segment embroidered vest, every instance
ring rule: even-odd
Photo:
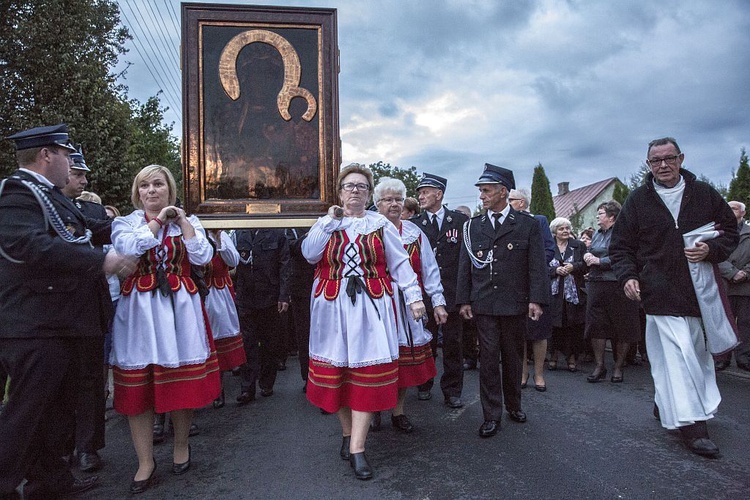
[[[167,279],[173,292],[178,291],[183,285],[190,295],[197,293],[198,289],[190,274],[191,265],[181,236],[174,236],[164,239],[164,246],[167,254],[164,264]],[[136,271],[125,280],[122,286],[121,292],[123,296],[127,296],[135,289],[140,292],[152,291],[156,289],[158,285],[156,276],[159,260],[156,253],[159,248],[158,246],[151,249],[140,257]]]
[[[392,283],[388,274],[381,228],[368,234],[357,236],[353,243],[356,247],[361,260],[359,267],[361,277],[366,287],[369,296],[373,298],[382,298],[384,294],[393,295]],[[345,231],[335,231],[327,243],[323,256],[316,266],[315,275],[319,280],[314,293],[315,298],[322,294],[326,300],[335,300],[340,292],[342,281],[346,278],[345,271],[345,251],[350,241]]]
[[[204,266],[204,280],[209,288],[220,289],[228,287],[233,298],[235,294],[232,280],[229,273],[230,269],[224,261],[219,253],[217,252],[209,263]]]

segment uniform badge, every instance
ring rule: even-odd
[[[507,250],[511,250],[513,249],[513,245],[512,243],[508,243],[507,248],[509,249]]]
[[[479,258],[483,257],[483,253],[480,249],[478,252],[477,250],[477,257]]]
[[[447,216],[446,220],[450,223],[453,220],[451,216]]]
[[[422,223],[423,226],[426,226],[427,224],[427,220],[423,220]]]
[[[456,229],[451,229],[446,232],[446,237],[450,243],[457,243],[458,239],[458,230]]]

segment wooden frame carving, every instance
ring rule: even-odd
[[[294,227],[309,225],[336,201],[335,182],[340,162],[340,147],[338,113],[338,55],[336,9],[295,8],[182,3],[183,135],[183,178],[186,210],[198,215],[207,228]]]

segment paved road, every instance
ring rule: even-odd
[[[594,365],[585,363],[577,374],[561,370],[546,373],[548,392],[540,393],[531,388],[525,389],[523,403],[530,420],[521,425],[504,418],[502,430],[494,438],[480,439],[477,432],[482,421],[477,371],[466,372],[463,410],[447,410],[438,394],[429,402],[416,401],[416,393],[409,393],[406,411],[418,429],[410,435],[397,434],[391,427],[388,413],[384,413],[384,429],[368,437],[367,453],[376,475],[372,481],[356,481],[348,464],[339,458],[340,432],[336,416],[322,414],[305,400],[296,357],[288,360],[289,369],[279,373],[275,394],[239,408],[233,401],[240,387],[237,377],[227,377],[227,405],[221,409],[204,408],[195,415],[202,434],[191,439],[194,466],[184,477],[171,475],[171,440],[156,447],[157,484],[139,499],[193,499],[296,498],[313,499],[385,498],[394,499],[556,498],[595,499],[748,498],[750,491],[750,376],[731,370],[717,375],[723,399],[717,418],[708,424],[711,435],[722,451],[721,459],[709,460],[688,453],[681,443],[677,432],[666,432],[652,416],[653,387],[647,367],[628,367],[623,384],[588,384],[584,378]],[[125,419],[110,410],[101,485],[81,498],[123,498],[137,466]]]

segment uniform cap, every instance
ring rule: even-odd
[[[422,177],[420,179],[416,189],[418,190],[424,187],[433,187],[445,191],[447,184],[447,179],[436,175],[427,173],[423,173]]]
[[[56,125],[32,128],[9,136],[6,139],[14,141],[16,151],[54,145],[67,149],[72,152],[76,151],[69,139],[67,126],[65,123]]]
[[[73,163],[70,168],[72,169],[84,171],[89,172],[90,170],[86,164],[80,146],[75,153],[70,153],[70,158]]]
[[[513,173],[511,170],[507,169],[487,163],[485,163],[485,168],[479,179],[475,184],[475,186],[486,184],[503,184],[508,190],[515,189],[515,181]]]

